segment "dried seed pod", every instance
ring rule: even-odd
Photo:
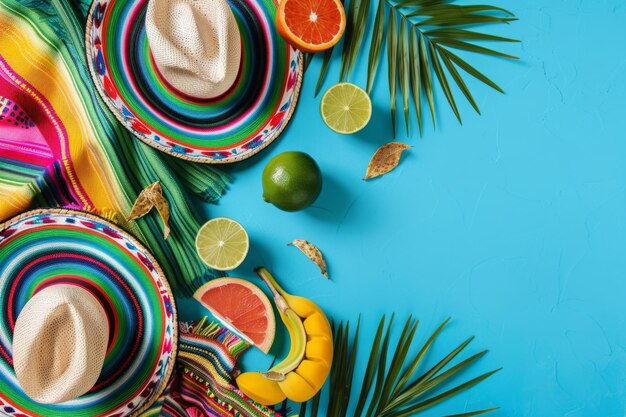
[[[326,263],[322,253],[315,245],[305,240],[298,239],[293,241],[289,244],[296,247],[310,259],[319,267],[322,274],[328,279],[330,279],[326,268]]]
[[[366,180],[386,174],[392,170],[399,164],[402,152],[411,147],[411,146],[398,142],[390,142],[377,149],[377,150],[370,160],[365,176],[362,180]]]
[[[129,215],[129,220],[134,220],[142,217],[148,213],[155,206],[163,222],[164,228],[164,239],[167,239],[170,232],[169,223],[170,212],[169,205],[164,196],[159,180],[144,189],[139,195],[133,206]]]

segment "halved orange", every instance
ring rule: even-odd
[[[336,44],[342,36],[345,29],[346,21],[345,11],[341,2],[337,0],[281,0],[279,6],[276,17],[276,23],[278,31],[290,44],[304,52],[319,52],[330,48]]]
[[[194,293],[194,297],[218,319],[225,325],[251,344],[259,348],[262,352],[267,353],[272,345],[275,337],[275,318],[271,303],[262,290],[255,285],[243,279],[229,277],[214,279],[206,283]]]

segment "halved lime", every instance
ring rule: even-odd
[[[228,218],[222,217],[210,220],[201,227],[196,237],[195,243],[197,252],[199,256],[205,264],[212,268],[223,271],[234,269],[242,263],[248,253],[249,247],[249,239],[246,231],[237,221]]]
[[[370,120],[372,109],[371,101],[366,92],[355,84],[345,82],[336,84],[328,89],[322,98],[320,108],[321,115],[326,125],[337,133],[346,134],[354,133],[364,128]]]

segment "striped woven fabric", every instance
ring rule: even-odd
[[[226,329],[213,322],[207,322],[205,318],[194,327],[181,323],[179,339],[179,352],[176,364],[177,370],[164,396],[148,411],[141,417],[206,417],[282,417],[272,409],[261,405],[249,399],[233,385],[233,376],[236,371],[236,361],[238,356],[249,347],[247,343]]]
[[[84,51],[84,33],[85,17],[90,1],[70,0],[0,0],[0,197],[0,221],[33,207],[66,207],[94,211],[122,225],[149,246],[176,290],[190,291],[208,278],[219,274],[208,270],[195,255],[194,238],[199,225],[189,205],[189,192],[211,201],[218,199],[227,185],[228,177],[214,168],[177,161],[135,140],[109,112],[98,95],[87,70]],[[156,214],[152,213],[134,223],[126,224],[124,220],[140,191],[157,180],[161,182],[171,208],[172,233],[166,242],[162,240],[162,226]]]

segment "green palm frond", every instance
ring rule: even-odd
[[[347,10],[347,22],[341,55],[340,82],[349,79],[358,55],[368,53],[366,92],[371,93],[382,56],[382,45],[386,38],[391,117],[395,136],[396,102],[396,90],[401,90],[402,110],[407,132],[410,118],[409,101],[413,100],[420,136],[423,130],[423,98],[425,96],[434,126],[435,122],[434,84],[436,80],[457,119],[462,122],[453,89],[454,84],[479,115],[480,111],[463,76],[470,76],[500,92],[504,92],[498,85],[460,56],[457,51],[513,59],[518,58],[483,45],[487,42],[518,42],[517,40],[475,31],[474,26],[508,23],[518,19],[510,12],[502,8],[488,5],[455,5],[456,0],[378,0],[369,47],[365,46],[365,29],[368,25],[371,4],[371,0],[350,0]],[[316,95],[322,86],[330,63],[331,51],[326,51],[316,90]]]
[[[372,344],[365,347],[370,348],[366,369],[361,377],[357,377],[354,372],[360,342],[359,338],[360,318],[355,332],[351,335],[349,323],[341,323],[335,329],[335,350],[329,382],[323,391],[328,395],[328,404],[325,417],[346,417],[353,387],[360,392],[353,417],[407,417],[415,415],[458,394],[467,390],[499,371],[499,369],[485,373],[460,383],[454,383],[461,373],[465,372],[479,359],[485,355],[488,351],[481,351],[453,364],[454,360],[461,354],[472,341],[473,337],[464,341],[434,365],[426,368],[425,357],[450,319],[442,323],[422,345],[414,356],[410,355],[419,322],[411,317],[406,320],[400,336],[394,344],[391,335],[394,316],[387,320],[384,315],[380,321]],[[311,413],[307,414],[307,404],[301,407],[299,417],[317,417],[322,391],[311,402]],[[496,407],[454,415],[448,417],[468,417],[480,415],[496,410]]]

